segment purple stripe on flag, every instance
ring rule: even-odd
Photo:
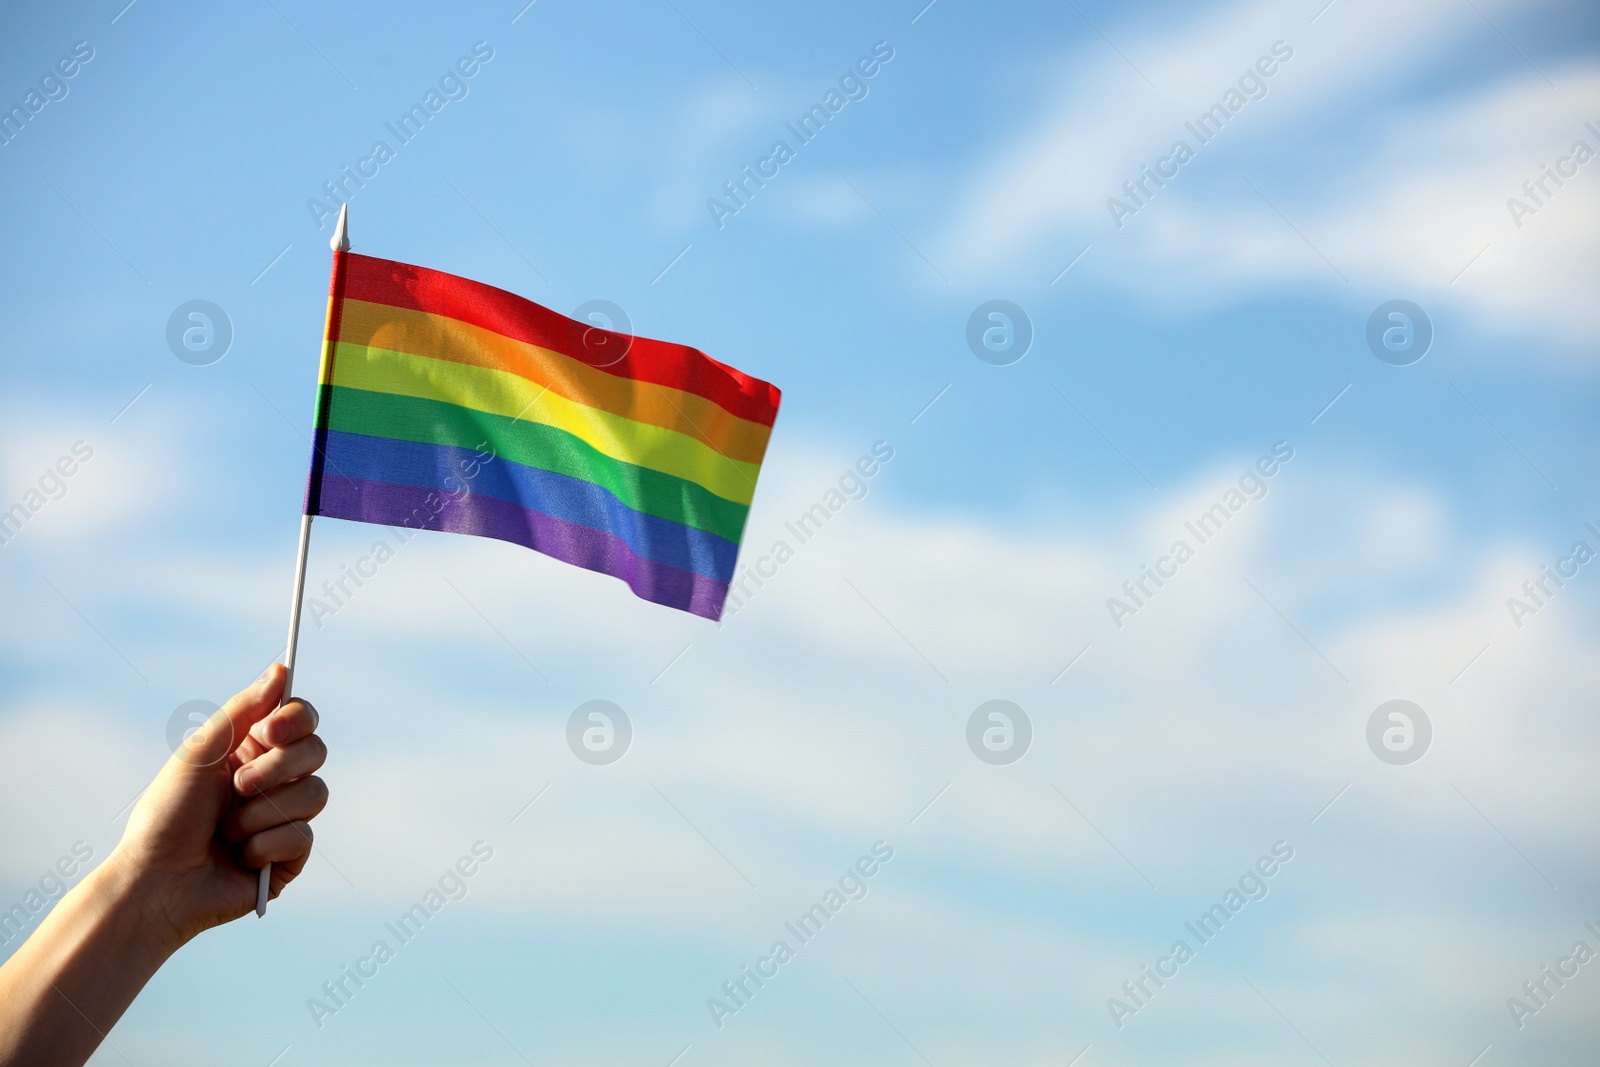
[[[727,583],[635,555],[626,542],[610,534],[480,494],[455,495],[437,490],[343,477],[329,469],[322,484],[319,515],[372,523],[491,537],[531,548],[567,563],[623,579],[638,597],[714,620],[719,619],[728,590]]]

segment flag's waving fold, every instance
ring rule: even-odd
[[[779,390],[685,346],[626,336],[573,320],[509,292],[424,268],[344,252],[336,254],[306,502],[306,514],[499,538],[623,580],[642,598],[714,619],[720,616],[758,474],[779,403]]]

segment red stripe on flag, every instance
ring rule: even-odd
[[[771,427],[775,419],[781,393],[776,387],[719,362],[696,349],[674,343],[613,333],[569,318],[515,294],[481,283],[413,265],[346,253],[344,297],[450,317],[514,339],[561,353],[595,367],[597,351],[613,352],[627,348],[627,355],[617,362],[598,368],[612,375],[696,393],[741,418]]]

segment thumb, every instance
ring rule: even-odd
[[[234,696],[187,738],[173,757],[190,766],[206,767],[224,761],[246,735],[252,726],[278,707],[282,698],[287,672],[283,665],[274,662],[257,681]]]

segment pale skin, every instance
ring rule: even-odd
[[[0,969],[0,1067],[77,1067],[87,1060],[146,983],[172,954],[201,932],[254,911],[259,868],[272,862],[271,896],[275,898],[302,870],[313,848],[309,822],[327,803],[327,787],[315,773],[327,757],[314,707],[298,698],[279,706],[286,679],[285,668],[275,663],[258,681],[234,697],[164,765],[133,810],[121,840],[108,858],[65,895],[19,950]]]

